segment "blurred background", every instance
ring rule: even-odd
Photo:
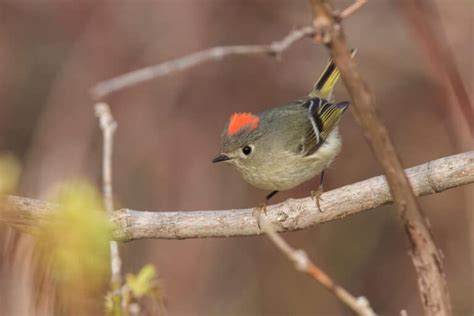
[[[89,91],[97,82],[142,67],[162,62],[213,46],[268,43],[280,39],[296,27],[312,23],[309,1],[271,0],[102,0],[0,0],[0,151],[13,153],[22,163],[23,171],[18,195],[43,199],[57,183],[80,177],[100,185],[101,163],[101,136]],[[114,153],[114,188],[118,206],[149,211],[226,209],[254,207],[266,193],[250,186],[229,166],[209,163],[219,149],[220,135],[226,119],[235,111],[259,111],[307,95],[328,57],[325,48],[306,39],[297,43],[278,60],[267,57],[232,57],[220,62],[206,64],[122,90],[106,98],[118,123]],[[474,3],[470,0],[436,1],[379,0],[370,2],[344,23],[349,43],[358,49],[357,62],[376,96],[378,110],[388,128],[405,168],[473,148],[468,126],[455,91],[467,91],[467,107],[474,96]],[[264,237],[190,240],[146,240],[127,243],[121,247],[125,272],[134,272],[147,263],[153,263],[158,270],[168,315],[351,315],[350,311],[319,285],[294,269],[291,263]],[[385,315],[398,315],[403,308],[412,316],[422,313],[414,269],[408,254],[409,244],[393,206],[384,207],[284,236],[294,247],[304,248],[318,265],[353,294],[367,296],[376,312]],[[420,198],[420,202],[431,223],[435,238],[445,257],[445,267],[455,315],[473,315],[473,227],[474,191],[471,185]],[[0,229],[0,242],[8,245],[0,263],[0,315],[28,315],[27,302],[31,300],[28,275],[33,238],[13,232],[3,225]],[[325,191],[381,174],[381,171],[350,112],[340,122],[344,144],[341,154],[325,175]],[[319,184],[316,179],[296,189],[276,196],[274,202],[307,196]],[[441,65],[452,65],[461,78],[451,88]],[[349,99],[340,83],[335,92],[339,100]],[[444,53],[442,64],[435,58],[437,44]],[[103,297],[98,295],[96,313],[101,314]],[[333,1],[338,8],[346,7],[352,1]],[[416,3],[426,5],[425,10],[417,11]]]

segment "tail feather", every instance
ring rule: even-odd
[[[311,98],[315,97],[319,97],[327,100],[331,100],[333,90],[335,85],[340,77],[340,73],[338,69],[334,63],[331,58],[330,58],[324,70],[319,78],[316,82],[313,88],[309,95]],[[352,49],[352,57],[354,57],[357,51],[356,49]]]

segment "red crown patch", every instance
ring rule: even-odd
[[[247,127],[251,129],[252,130],[256,129],[259,125],[260,121],[259,117],[250,113],[234,113],[230,118],[229,124],[227,130],[227,134],[231,136],[237,133],[245,127]]]

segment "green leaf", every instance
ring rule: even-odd
[[[155,279],[158,275],[154,266],[150,264],[143,267],[138,273],[137,275],[129,274],[126,276],[126,280],[127,284],[130,288],[133,294],[137,299],[145,295],[152,295],[155,287]]]

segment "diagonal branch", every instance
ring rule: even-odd
[[[175,72],[179,72],[204,63],[214,61],[219,61],[227,57],[239,55],[248,56],[278,56],[291,47],[295,43],[304,38],[309,37],[314,35],[314,26],[305,26],[300,28],[293,30],[282,39],[268,44],[246,45],[218,46],[194,53],[169,61],[135,70],[98,83],[91,89],[91,96],[96,100],[102,100],[110,94],[117,91]],[[357,0],[351,5],[341,12],[341,18],[347,18],[361,8],[368,0]]]
[[[294,263],[296,270],[307,274],[322,285],[344,304],[357,314],[361,316],[374,316],[376,315],[370,305],[369,301],[364,297],[355,297],[345,289],[339,285],[323,271],[312,261],[304,250],[300,249],[295,249],[285,241],[281,235],[277,233],[267,221],[266,217],[261,212],[257,212],[258,222],[263,230],[274,244],[288,259]]]
[[[344,19],[348,17],[356,12],[360,9],[365,5],[367,4],[368,0],[355,0],[353,4],[350,5],[346,8],[340,13],[340,18]]]
[[[149,212],[124,209],[114,211],[110,220],[115,224],[113,235],[115,240],[128,241],[148,238],[165,239],[174,239],[243,236],[248,236],[261,234],[251,208],[219,211],[195,211]],[[329,221],[334,220],[391,203],[390,191],[384,176],[378,176],[323,193],[321,204],[323,212],[319,212],[315,202],[310,198],[299,199],[295,200],[291,199],[285,202],[267,207],[267,220],[276,232],[302,230]],[[432,194],[463,185],[474,183],[474,150],[432,161],[406,170],[408,178],[414,191],[417,196]],[[57,205],[23,197],[9,196],[0,205],[0,221],[12,226],[22,231],[34,234],[56,209]]]
[[[351,58],[350,49],[347,44],[340,21],[340,17],[335,14],[329,0],[311,0],[313,10],[315,27],[323,32],[323,36],[317,37],[328,46],[331,56],[340,71],[342,79],[353,101],[352,109],[356,120],[362,128],[365,136],[369,143],[387,178],[394,201],[397,206],[401,220],[411,243],[411,257],[416,270],[422,304],[426,315],[452,315],[451,306],[448,289],[443,268],[442,257],[416,198],[415,193],[403,171],[402,166],[387,130],[376,113],[374,96],[367,84],[362,78],[355,61]]]
[[[402,0],[399,4],[418,41],[430,65],[436,79],[439,83],[440,87],[439,92],[444,101],[439,103],[447,108],[446,112],[455,111],[460,111],[463,125],[465,125],[470,132],[471,136],[474,136],[474,110],[460,74],[454,61],[454,56],[447,43],[449,42],[445,33],[440,24],[440,15],[436,8],[436,4],[425,0]],[[459,122],[454,123],[459,124]]]
[[[313,26],[306,26],[292,31],[282,39],[267,45],[249,45],[219,46],[208,49],[166,62],[136,70],[101,82],[95,85],[91,91],[93,98],[97,100],[101,100],[113,92],[162,76],[175,72],[182,71],[200,64],[212,61],[219,61],[227,57],[237,55],[251,55],[278,56],[296,42],[302,39],[313,35]]]

